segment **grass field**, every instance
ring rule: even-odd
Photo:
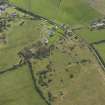
[[[9,0],[12,2],[16,4],[21,7],[25,8],[33,12],[46,17],[56,20],[60,22],[61,22],[69,24],[77,24],[82,22],[83,23],[90,22],[88,21],[94,19],[94,17],[99,16],[98,11],[97,13],[94,9],[90,8],[88,4],[83,0],[77,0],[79,1],[71,0],[62,0],[60,4],[60,0],[52,0],[54,1],[50,0]]]
[[[97,49],[101,56],[104,60],[105,62],[105,44],[98,44],[100,45],[95,45],[96,49]]]
[[[48,92],[51,92],[55,99],[54,100],[52,105],[104,105],[105,101],[105,86],[103,76],[100,72],[102,71],[101,67],[97,62],[95,58],[88,48],[86,44],[82,41],[74,36],[68,38],[60,41],[62,42],[57,42],[61,34],[58,33],[48,41],[51,44],[56,42],[55,49],[51,53],[50,57],[39,59],[33,59],[32,62],[33,66],[34,74],[37,80],[37,84],[40,88],[40,90],[44,93],[44,97],[48,100]],[[55,20],[59,23],[65,23],[75,25],[83,25],[87,27],[90,21],[101,16],[100,14],[89,6],[85,0],[62,0],[62,1],[59,7],[59,0],[9,0],[13,3],[21,7],[38,14],[49,18]],[[9,42],[5,45],[0,45],[0,70],[9,66],[13,64],[17,63],[18,59],[17,54],[23,48],[31,45],[37,41],[40,37],[46,34],[46,30],[49,25],[45,22],[38,20],[31,20],[17,19],[11,23],[11,27],[7,28],[9,29],[5,31]],[[0,76],[0,105],[46,105],[37,92],[35,91],[30,73],[26,66],[24,66],[16,71],[8,72]],[[105,39],[104,30],[90,32],[87,28],[76,32],[86,39],[87,41],[92,42],[100,40]],[[99,50],[104,58],[104,47],[100,45],[97,49]],[[41,77],[38,73],[48,70],[50,69],[47,74]],[[44,87],[39,84],[40,78],[42,78],[41,81],[48,84],[47,88],[45,85]],[[25,22],[22,26],[18,25],[23,21]],[[11,14],[14,11],[9,10]]]
[[[70,105],[74,104],[82,105],[80,104],[91,105],[99,105],[100,103],[103,105],[105,101],[104,95],[104,88],[105,84],[104,83],[103,78],[100,74],[99,71],[101,71],[100,67],[96,62],[96,58],[95,60],[93,56],[89,50],[86,46],[84,47],[77,40],[75,43],[75,39],[73,42],[72,38],[68,39],[65,40],[63,44],[57,44],[58,48],[59,49],[55,49],[49,57],[45,59],[39,60],[35,60],[33,63],[33,68],[35,77],[37,77],[38,86],[39,86],[41,90],[44,94],[44,95],[48,100],[48,93],[49,91],[52,95],[52,97],[55,97],[53,103],[52,101],[52,105]],[[52,62],[52,63],[49,68],[49,72],[43,75],[37,75],[42,71],[46,71],[49,64],[49,61]],[[44,78],[42,79],[46,84],[47,82],[48,86],[40,86],[42,85],[38,82],[40,81],[41,83],[41,78]],[[76,46],[73,51],[70,51],[69,47],[74,46],[72,45]],[[80,62],[85,59],[85,60],[89,60],[89,62],[81,63]],[[47,81],[51,80],[50,81],[50,82]],[[79,47],[81,46],[82,48]]]
[[[88,29],[82,29],[84,30],[76,31],[76,33],[85,39],[90,43],[99,41],[105,39],[105,30],[99,30],[91,31]]]
[[[79,1],[71,0],[62,0],[62,1],[59,8],[58,9],[59,1],[61,0],[46,0],[48,1],[44,0],[10,0],[10,1],[23,8],[26,8],[28,10],[38,14],[42,16],[43,16],[53,19],[51,20],[56,20],[57,22],[70,24],[73,25],[80,25],[82,24],[84,28],[83,30],[80,30],[79,34],[84,38],[90,42],[93,42],[98,40],[105,39],[105,34],[104,36],[105,30],[97,31],[92,32],[87,29],[90,23],[95,19],[97,19],[103,16],[104,15],[102,15],[92,8],[91,7],[87,2],[86,0],[77,0]]]
[[[20,68],[15,71],[8,72],[4,74],[0,75],[0,105],[46,105],[42,99],[40,98],[39,94],[35,91],[33,83],[31,76],[30,71],[29,71],[27,66],[24,66]]]
[[[41,34],[44,26],[43,25],[44,22],[39,20],[28,20],[20,19],[16,19],[12,22],[8,24],[10,24],[10,28],[9,26],[8,30],[6,30],[3,32],[6,36],[7,40],[7,44],[3,45],[4,44],[0,44],[0,69],[5,68],[13,64],[18,62],[18,60],[17,53],[26,46],[30,45],[36,41],[40,38],[42,37]],[[16,10],[11,9],[7,10],[11,13],[15,12],[14,11],[16,12]],[[22,26],[18,25],[22,22],[24,21],[24,23]],[[45,33],[44,31],[43,34]],[[21,15],[23,15],[22,13]],[[12,57],[12,61],[11,59]]]
[[[8,44],[1,48],[0,55],[1,60],[0,63],[0,68],[2,68],[15,63],[18,61],[17,58],[17,54],[20,50],[21,49],[25,46],[32,43],[33,42],[37,39],[38,39],[39,36],[36,34],[39,34],[37,28],[36,24],[38,24],[38,21],[35,22],[35,24],[31,21],[26,21],[24,25],[21,27],[17,24],[19,23],[15,23],[18,25],[16,26],[12,26],[6,34],[9,36],[7,36],[8,38]],[[12,62],[11,60],[12,57]],[[30,25],[30,29],[29,27]],[[27,29],[27,33],[26,31]]]
[[[2,33],[6,35],[7,44],[1,44],[0,42],[0,69],[1,71],[15,64],[19,63],[19,59],[17,55],[18,52],[25,47],[31,46],[34,43],[42,37],[42,32],[43,34],[43,35],[47,33],[43,31],[43,27],[45,29],[48,27],[44,27],[47,23],[43,21],[37,20],[33,20],[21,18],[17,18],[9,22],[9,27],[5,30],[2,32],[0,32],[2,35]],[[8,72],[0,75],[0,105],[38,105],[46,105],[46,104],[39,95],[35,89],[34,86],[32,78],[27,66],[25,66],[20,68],[15,71]],[[23,17],[24,14],[12,8],[9,8],[5,11],[9,14],[16,12],[21,17]],[[6,17],[6,13],[2,14],[2,17]],[[20,23],[21,23],[24,22],[24,23],[21,27]],[[28,18],[31,18],[29,15]]]

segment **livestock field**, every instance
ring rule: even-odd
[[[35,13],[51,19],[56,21],[57,20],[59,22],[70,24],[76,24],[83,23],[83,24],[90,21],[95,17],[99,17],[99,13],[93,9],[91,8],[90,7],[85,0],[77,0],[79,1],[71,0],[8,0],[11,1],[13,3],[14,3],[19,6],[24,8]]]
[[[38,105],[47,105],[40,97],[36,91],[35,91],[33,83],[30,72],[27,67],[28,66],[24,66],[20,68],[15,71],[8,72],[4,74],[0,75],[0,105],[4,105],[2,104],[9,105],[33,105],[37,104]]]
[[[16,10],[12,8],[8,8],[8,10],[3,14],[5,18],[7,11],[8,15],[12,15],[11,14],[16,12],[19,16],[19,17],[14,18],[9,22],[7,23],[8,25],[7,29],[2,32],[1,35],[5,35],[6,37],[6,44],[2,43],[0,43],[0,59],[1,57],[0,64],[0,69],[6,68],[7,67],[13,64],[18,62],[19,58],[18,60],[17,54],[22,48],[28,45],[30,45],[36,41],[40,38],[42,37],[41,34],[42,32],[44,36],[44,32],[45,34],[48,26],[49,28],[50,26],[50,25],[44,21],[40,21],[39,19],[33,19],[35,20],[30,19],[33,17],[29,16],[23,16],[26,14],[16,11],[18,10]],[[7,17],[7,19],[6,22],[8,19]],[[12,61],[11,59],[12,57]],[[46,26],[47,24],[47,27]]]
[[[92,5],[89,4],[87,0],[77,0],[79,1],[71,0],[52,0],[54,1],[49,0],[45,1],[47,0],[38,0],[40,1],[34,0],[10,0],[11,2],[16,4],[17,5],[35,13],[51,19],[54,21],[56,20],[59,23],[66,23],[72,25],[70,26],[77,25],[81,25],[82,23],[83,27],[84,28],[79,31],[77,31],[78,34],[90,43],[101,40],[105,39],[105,30],[91,31],[88,29],[89,24],[94,20],[96,20],[102,17],[104,17],[103,15],[98,12],[99,11],[101,11],[102,11],[100,7],[100,10],[99,9],[98,7],[98,11],[97,10],[92,8]]]
[[[101,44],[95,45],[96,48],[103,59],[105,62],[105,43]]]
[[[105,101],[105,84],[104,73],[102,68],[93,52],[90,48],[89,44],[95,42],[105,39],[105,29],[100,30],[96,30],[90,31],[89,26],[94,19],[98,19],[104,17],[89,5],[86,0],[9,0],[9,2],[17,6],[22,9],[24,9],[29,12],[32,12],[36,17],[22,11],[17,10],[14,6],[9,6],[2,15],[0,15],[2,19],[6,21],[6,25],[0,32],[0,105],[78,105],[104,105]],[[105,61],[105,44],[100,44],[94,45],[97,50]],[[81,29],[72,31],[72,27],[76,27],[77,26],[81,26]],[[60,25],[52,24],[48,22],[49,18],[52,22],[54,22]],[[42,18],[37,17],[42,15]]]

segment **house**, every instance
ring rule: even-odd
[[[100,21],[96,21],[92,23],[91,22],[90,29],[91,31],[96,29],[97,30],[104,29],[105,27],[105,19],[101,19]]]

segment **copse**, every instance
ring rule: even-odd
[[[0,0],[0,5],[8,2],[8,0]]]

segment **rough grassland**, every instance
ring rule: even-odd
[[[92,8],[96,9],[98,11],[102,14],[105,15],[105,0],[88,0],[88,2]]]
[[[33,68],[35,77],[37,77],[37,81],[38,85],[43,93],[47,100],[49,99],[48,94],[48,92],[50,92],[54,98],[52,102],[51,100],[52,105],[73,105],[71,104],[78,105],[76,104],[81,105],[100,105],[100,104],[104,105],[105,101],[105,92],[104,94],[105,89],[105,85],[102,73],[103,73],[103,71],[100,67],[93,55],[87,47],[87,45],[83,42],[80,40],[76,40],[72,37],[65,39],[65,41],[60,41],[64,43],[60,44],[59,41],[56,46],[58,46],[57,47],[48,58],[39,60],[35,60],[33,63]],[[40,75],[40,72],[48,70],[49,72],[42,75]],[[41,86],[41,83],[45,82],[48,86]],[[52,62],[49,67],[49,69],[46,67],[49,65],[49,61]],[[72,51],[71,48],[74,47],[74,48]],[[81,62],[84,60],[86,60],[85,62]]]
[[[43,93],[44,93],[45,98],[48,99],[48,92],[50,91],[55,98],[53,102],[52,101],[53,105],[78,105],[104,105],[105,101],[105,86],[104,82],[103,75],[100,75],[103,73],[102,70],[94,57],[83,41],[79,39],[75,39],[74,36],[70,37],[63,42],[63,44],[62,45],[59,41],[56,45],[56,48],[50,57],[49,57],[45,59],[37,60],[33,60],[33,67],[35,78],[37,75],[37,80],[39,80],[38,72],[46,70],[48,68],[46,68],[50,60],[52,63],[52,71],[50,71],[46,77],[48,78],[43,77],[44,82],[48,83],[48,86],[47,88],[40,86],[39,82],[38,85]],[[21,7],[26,8],[31,11],[39,14],[46,17],[56,20],[61,23],[77,24],[81,24],[81,23],[85,24],[91,21],[94,17],[98,17],[100,16],[95,10],[91,8],[86,4],[84,0],[63,0],[59,9],[57,7],[59,3],[54,0],[52,1],[46,0],[33,0],[29,5],[29,1],[23,0],[11,0]],[[33,93],[35,92],[32,85],[32,82],[29,71],[26,71],[27,67],[22,67],[24,68],[20,68],[20,71],[16,71],[9,74],[9,71],[8,73],[1,76],[0,77],[0,91],[1,89],[0,96],[0,104],[11,105],[45,105],[45,103],[41,99],[37,93]],[[35,25],[38,25],[40,21],[36,21],[35,23],[28,21],[21,27],[13,26],[8,32],[8,45],[4,47],[1,47],[0,52],[0,58],[2,59],[0,62],[0,67],[2,68],[4,67],[15,63],[17,58],[17,52],[25,46],[26,46],[32,43],[29,42],[34,42],[40,36],[40,32],[39,32],[42,27],[40,25],[38,27]],[[99,36],[99,33],[95,32],[91,32],[87,30],[82,31],[84,32],[80,32],[87,40],[94,41],[104,38],[104,31],[102,31],[102,37]],[[49,79],[53,81],[49,84],[48,82],[49,80]],[[18,91],[18,94],[16,95],[15,91]],[[29,7],[31,6],[32,8]]]
[[[4,47],[0,49],[1,50],[0,53],[0,57],[1,59],[0,64],[0,68],[8,67],[8,66],[13,64],[17,62],[17,54],[20,50],[21,49],[25,46],[31,42],[31,43],[36,40],[36,38],[40,37],[37,35],[38,31],[37,30],[36,32],[37,28],[36,26],[36,31],[35,28],[36,24],[38,24],[37,20],[35,24],[33,22],[29,21],[27,22],[21,27],[20,26],[16,26],[10,27],[13,29],[10,29],[7,33],[8,37],[7,35],[8,39],[8,44]],[[34,28],[35,31],[33,31]],[[11,60],[12,57],[12,62]],[[30,29],[29,27],[30,25]],[[26,31],[27,29],[27,33]]]
[[[82,29],[84,30],[76,31],[76,33],[85,39],[90,43],[97,41],[99,41],[105,39],[105,30],[99,30],[91,31],[88,29]]]

